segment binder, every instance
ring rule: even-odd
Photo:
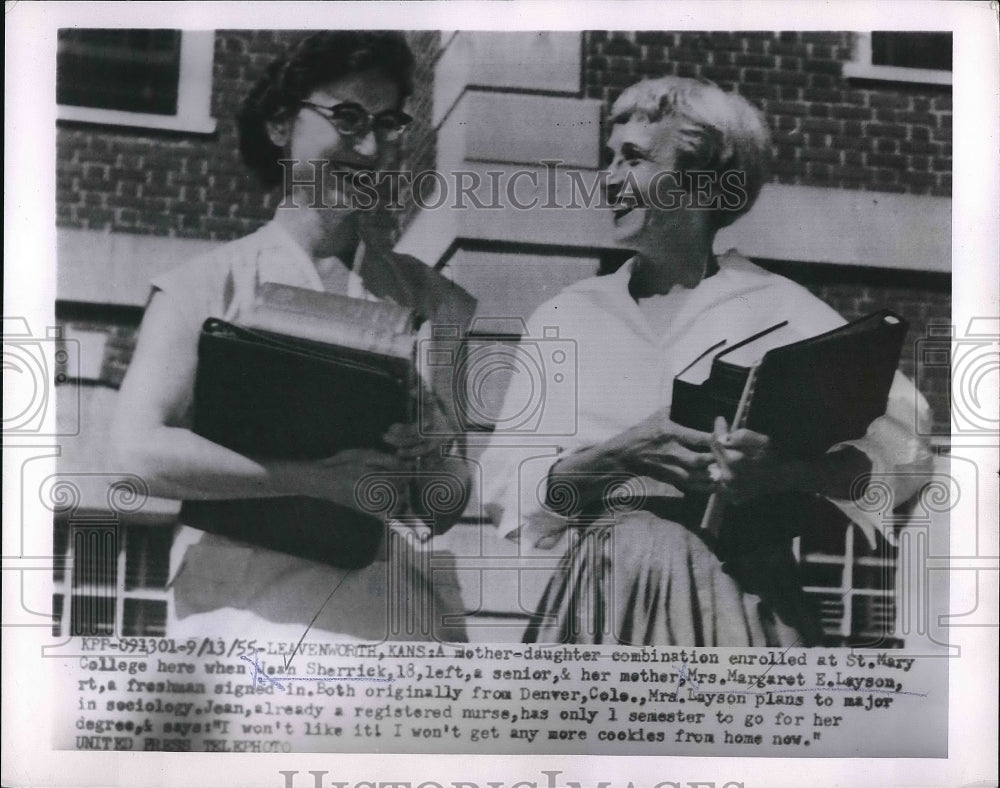
[[[675,423],[704,431],[712,431],[716,416],[724,416],[732,431],[742,426],[769,436],[775,448],[788,456],[802,459],[819,456],[837,443],[862,437],[872,421],[884,414],[908,325],[900,316],[888,310],[882,310],[815,337],[790,343],[788,321],[780,322],[732,346],[711,347],[675,378],[670,416]],[[843,519],[830,503],[815,496],[799,493],[762,496],[738,506],[724,505],[720,496],[691,496],[690,511],[700,512],[701,530],[722,557],[735,557],[769,543],[788,540],[799,532],[802,524]]]
[[[263,300],[241,326],[210,317],[203,325],[199,341],[192,428],[196,434],[247,456],[271,459],[320,460],[347,449],[364,448],[393,452],[381,439],[391,424],[412,421],[414,415],[416,323],[405,309],[392,304],[371,303],[271,284],[261,286]],[[376,558],[385,528],[384,519],[325,500],[301,496],[183,502],[180,517],[185,524],[251,544],[344,568],[361,568]],[[309,338],[254,327],[254,323],[291,331],[301,329]]]
[[[211,317],[203,326],[199,342],[199,357],[194,398],[194,431],[201,436],[246,455],[272,459],[322,459],[349,448],[388,449],[380,438],[391,424],[412,420],[414,369],[413,360],[241,327]]]
[[[742,426],[770,436],[775,447],[795,457],[817,456],[838,442],[862,437],[870,423],[884,413],[908,324],[890,310],[882,310],[810,339],[786,343],[788,323],[783,321],[734,345],[712,353],[707,359],[701,357],[675,378],[670,418],[677,424],[711,432],[716,416],[724,416],[732,430]],[[737,416],[737,406],[746,393],[745,411]],[[700,380],[697,365],[710,373]]]

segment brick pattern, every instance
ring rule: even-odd
[[[642,78],[669,75],[708,78],[726,90],[739,92],[764,112],[773,131],[773,180],[783,183],[903,193],[950,196],[952,185],[952,108],[950,87],[852,81],[843,76],[843,65],[853,54],[853,34],[845,32],[597,32],[584,34],[586,95],[611,105],[624,88]]]
[[[192,238],[230,240],[252,231],[271,216],[275,197],[264,192],[240,161],[234,115],[240,101],[274,56],[302,35],[287,31],[217,31],[215,39],[212,110],[218,127],[212,136],[160,133],[137,129],[61,124],[57,134],[57,223],[62,226]]]
[[[842,77],[842,66],[853,50],[851,33],[739,33],[589,32],[584,37],[586,95],[611,104],[624,87],[647,75],[673,74],[711,78],[726,89],[737,89],[768,114],[775,138],[774,180],[787,183],[945,195],[951,190],[951,89],[882,83],[856,84]],[[216,134],[207,136],[61,123],[57,135],[57,225],[95,230],[228,240],[250,233],[272,215],[277,195],[264,192],[240,162],[233,116],[240,101],[272,59],[304,34],[300,31],[220,31],[216,32],[212,114],[218,121]],[[809,285],[847,317],[890,303],[915,325],[911,333],[923,335],[927,321],[949,321],[948,293],[894,285],[880,287],[842,280]],[[408,138],[408,165],[416,171],[434,166],[436,152],[431,120],[432,73],[440,35],[430,30],[407,34],[418,60],[417,87],[409,105],[416,120]],[[947,373],[942,369],[920,377],[932,387],[925,391],[935,411],[936,429],[947,433],[948,396]],[[129,355],[127,338],[114,337],[107,378],[114,384],[120,379]]]
[[[624,87],[644,76],[671,74],[707,77],[727,89],[737,89],[767,114],[774,134],[773,178],[779,182],[920,194],[951,195],[951,90],[945,87],[853,82],[842,77],[842,66],[852,53],[851,33],[735,33],[601,32],[585,33],[585,95],[611,103]],[[217,31],[212,112],[219,122],[215,135],[206,136],[62,123],[57,132],[57,222],[59,226],[228,241],[253,230],[270,216],[277,198],[261,189],[239,160],[233,114],[240,100],[273,57],[304,34],[296,31]],[[417,119],[409,138],[410,164],[415,170],[434,166],[435,152],[430,123],[431,74],[438,47],[438,33],[419,30],[408,35],[419,62],[417,91],[410,103]]]

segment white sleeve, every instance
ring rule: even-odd
[[[871,423],[864,437],[835,445],[828,451],[832,452],[849,445],[863,452],[871,461],[871,478],[866,490],[861,492],[858,501],[831,499],[849,518],[859,526],[874,548],[876,531],[880,531],[890,543],[894,543],[895,535],[891,527],[893,510],[913,497],[926,482],[932,469],[933,454],[924,435],[929,434],[931,415],[927,402],[908,379],[897,371],[889,395],[886,413]]]
[[[503,537],[510,538],[519,535],[533,545],[561,535],[569,520],[545,507],[549,471],[563,453],[574,448],[577,437],[566,434],[574,432],[561,423],[570,413],[557,402],[540,402],[539,380],[527,374],[512,374],[490,443],[480,459],[482,484],[481,497],[482,507]],[[531,343],[554,324],[563,325],[569,309],[561,309],[558,314],[550,301],[538,309],[528,320],[526,340],[519,349],[527,360],[544,343]],[[543,422],[536,431],[533,426],[539,411]],[[544,374],[545,358],[539,357]],[[545,396],[543,383],[541,396]]]

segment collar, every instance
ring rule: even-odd
[[[262,246],[282,252],[282,260],[285,265],[290,264],[299,269],[313,288],[317,290],[323,290],[324,288],[314,263],[310,256],[281,224],[275,217],[257,231]]]
[[[694,288],[687,289],[689,297],[678,303],[671,334],[688,326],[699,318],[703,311],[741,294],[745,294],[766,287],[774,281],[774,277],[731,249],[718,257],[719,271],[711,277],[704,279]],[[633,330],[657,343],[665,341],[666,337],[655,336],[641,309],[629,292],[629,281],[637,258],[632,257],[612,274],[600,277],[594,277],[574,286],[575,291],[588,299],[597,308],[612,311],[632,326]],[[678,292],[676,287],[660,299],[669,299]]]

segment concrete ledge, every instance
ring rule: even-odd
[[[435,68],[433,124],[438,126],[465,90],[471,86],[504,89],[579,94],[581,89],[582,32],[576,31],[546,32],[520,31],[459,31],[448,40]]]
[[[715,249],[722,251],[734,247],[747,256],[767,259],[947,273],[951,270],[951,199],[945,198],[774,184],[768,184],[751,212],[718,235]],[[541,245],[566,251],[611,249],[609,212],[598,208],[543,208],[550,200],[548,172],[544,167],[467,161],[460,166],[479,175],[483,184],[475,193],[486,204],[492,204],[488,171],[501,173],[501,207],[455,209],[454,193],[439,209],[421,211],[397,247],[433,266],[443,260],[464,239]],[[141,306],[147,301],[151,278],[217,246],[217,242],[61,228],[57,230],[57,298],[81,302]],[[555,180],[555,205],[570,204],[570,177],[561,168]],[[522,210],[511,204],[505,188],[516,172],[534,172],[538,186],[527,176],[518,176],[513,193],[518,203],[538,206]],[[581,170],[582,177],[588,185],[595,170]]]
[[[753,209],[733,225],[720,232],[716,242],[717,251],[734,247],[747,256],[779,260],[833,263],[859,266],[939,272],[950,272],[952,249],[951,198],[776,184],[767,184]]]
[[[103,232],[70,228],[58,228],[56,233],[57,247],[57,298],[92,303],[143,306],[148,298],[152,278],[218,246],[218,242],[134,234]]]
[[[465,133],[464,159],[468,160],[526,164],[537,166],[545,160],[559,160],[564,166],[593,169],[599,167],[601,105],[600,101],[519,94],[499,94],[470,91],[464,94],[456,111],[442,126],[450,125],[456,115],[460,115]]]
[[[812,262],[887,269],[946,273],[951,271],[951,200],[947,198],[774,184],[767,185],[750,213],[719,233],[714,247],[720,252],[733,248],[750,257],[795,262]],[[508,183],[516,171],[535,171],[539,185],[535,188],[527,176],[519,176],[512,193],[522,205],[536,200],[537,207],[523,211],[510,204],[505,189],[500,192],[505,204],[497,209],[466,208],[458,211],[447,207],[423,211],[408,229],[398,247],[433,265],[440,261],[464,240],[541,244],[558,249],[612,249],[610,213],[601,208],[542,208],[548,200],[546,169],[534,167],[465,162],[462,169],[479,173],[484,186],[476,192],[487,205],[490,199],[488,170],[503,172],[502,184]],[[562,171],[556,179],[555,202],[564,205],[570,202],[568,176]],[[583,171],[583,179],[588,183],[594,171]]]
[[[457,244],[464,240],[511,242],[549,246],[565,250],[584,249],[593,254],[594,248],[610,248],[611,213],[599,208],[566,208],[573,202],[571,177],[560,168],[552,180],[546,167],[465,161],[458,167],[479,177],[479,187],[471,192],[484,208],[477,207],[470,195],[458,195],[452,178],[446,178],[450,193],[427,199],[428,206],[443,202],[440,208],[429,208],[419,213],[397,246],[399,250],[414,255],[431,265],[439,264]],[[581,174],[585,185],[590,186],[595,170],[582,170]],[[499,185],[499,195],[494,194],[494,179]]]
[[[513,318],[526,321],[536,308],[571,284],[597,274],[599,260],[596,256],[548,255],[541,259],[538,255],[496,251],[460,249],[448,260],[447,271],[453,280],[467,290],[478,295],[477,316],[496,318]]]

